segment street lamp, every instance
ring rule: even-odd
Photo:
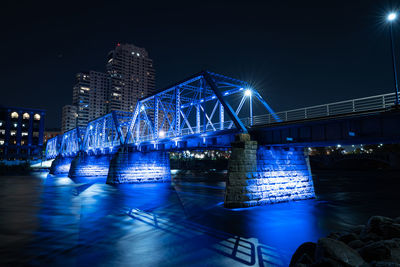
[[[394,77],[395,89],[395,105],[397,106],[399,105],[398,90],[397,74],[396,65],[394,48],[393,29],[393,22],[396,20],[397,16],[397,15],[394,11],[387,16],[387,19],[390,23],[390,39],[391,45],[392,61]]]

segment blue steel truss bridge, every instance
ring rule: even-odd
[[[311,198],[314,194],[308,159],[304,152],[304,147],[342,144],[398,142],[400,134],[400,115],[396,106],[394,93],[380,95],[279,112],[274,112],[258,91],[247,82],[207,71],[202,71],[137,102],[134,113],[115,111],[89,122],[86,127],[78,127],[47,141],[46,154],[47,159],[54,159],[51,173],[69,173],[69,177],[108,175],[108,183],[164,181],[169,179],[169,163],[165,155],[168,151],[216,149],[232,149],[232,154],[229,165],[225,205],[230,206],[250,206],[292,200]],[[257,186],[250,190],[248,181],[244,184],[243,180],[254,180]],[[144,168],[148,171],[144,174],[139,171]]]

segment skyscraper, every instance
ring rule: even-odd
[[[77,115],[76,126],[85,126],[90,121],[107,113],[108,106],[107,108],[108,103],[107,99],[109,86],[109,75],[105,73],[94,71],[90,71],[76,74],[76,83],[73,89],[73,99],[72,104],[77,107]]]
[[[137,100],[155,92],[155,73],[152,60],[148,57],[148,53],[144,48],[140,48],[130,44],[117,44],[116,48],[108,54],[107,65],[107,72],[110,77],[109,104],[109,111],[115,110],[132,111],[134,110]]]
[[[63,133],[76,127],[76,119],[78,114],[77,113],[77,107],[73,105],[64,105],[62,109],[62,124],[61,129],[62,133]]]
[[[107,58],[106,73],[94,71],[84,72],[76,74],[76,83],[73,87],[73,94],[72,105],[65,106],[63,109],[63,119],[62,130],[71,129],[71,125],[78,126],[85,126],[88,122],[113,110],[120,110],[133,112],[138,99],[143,98],[155,92],[155,73],[152,61],[148,56],[147,52],[144,48],[140,48],[130,44],[117,44],[114,50],[110,51]]]

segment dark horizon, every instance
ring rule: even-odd
[[[194,7],[184,3],[119,3],[109,4],[98,1],[90,3],[68,3],[58,7],[34,3],[6,3],[1,21],[4,41],[0,44],[5,60],[2,65],[3,81],[1,104],[8,106],[19,106],[29,108],[42,108],[47,110],[46,128],[60,127],[62,106],[70,103],[76,73],[90,70],[105,71],[106,55],[118,43],[130,43],[146,49],[153,60],[156,72],[156,89],[163,88],[204,69],[245,80],[253,84],[276,111],[392,92],[393,80],[388,30],[385,17],[389,11],[397,8],[388,1],[377,2],[373,1],[335,1],[328,5],[320,3],[262,3],[222,2],[216,3],[208,2]],[[397,49],[397,30],[394,26]]]

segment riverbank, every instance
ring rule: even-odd
[[[391,267],[400,266],[400,217],[392,219],[387,217],[379,216],[373,216],[368,220],[367,224],[354,227],[345,232],[333,232],[326,237],[320,238],[317,243],[309,242],[303,243],[296,251],[293,255],[289,267],[325,266],[354,266]]]

